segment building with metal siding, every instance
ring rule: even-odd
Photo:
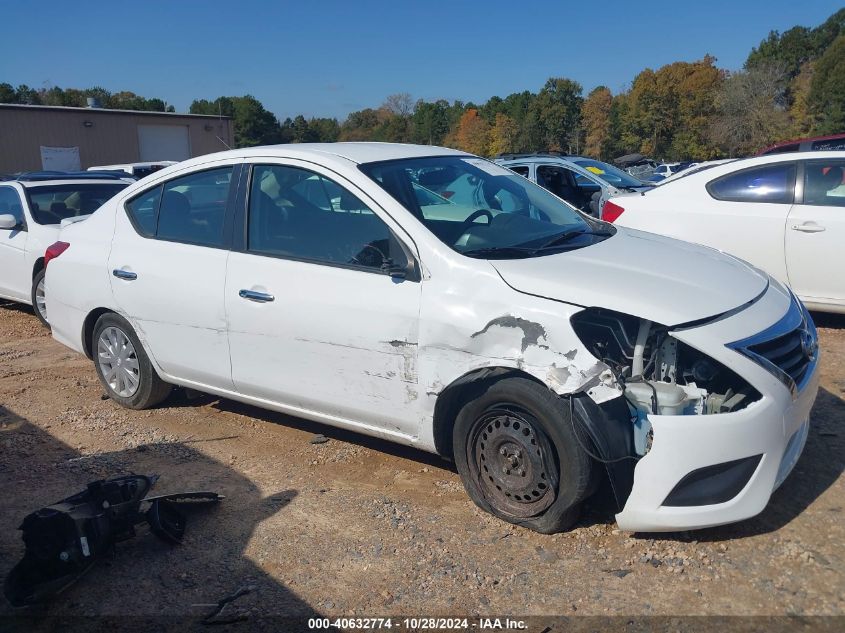
[[[165,160],[183,160],[191,157],[224,150],[234,142],[233,123],[229,117],[89,108],[0,104],[0,173],[12,173],[45,169],[45,149],[53,151],[67,151],[75,155],[72,148],[78,148],[79,169],[97,165]]]

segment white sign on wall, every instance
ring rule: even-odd
[[[50,147],[40,146],[41,153],[42,169],[46,171],[77,171],[81,170],[81,165],[79,151],[79,147]]]

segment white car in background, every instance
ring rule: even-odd
[[[156,405],[179,385],[394,441],[453,458],[469,495],[479,507],[505,520],[545,533],[564,529],[575,521],[580,503],[596,490],[604,466],[619,508],[618,523],[625,530],[658,531],[714,526],[756,515],[794,466],[803,448],[818,384],[816,331],[808,312],[785,287],[739,260],[691,244],[607,224],[580,213],[548,191],[492,162],[448,148],[377,143],[337,143],[248,148],[194,158],[133,184],[85,221],[64,227],[47,270],[47,301],[54,338],[89,357],[107,394],[120,405],[138,409]]]
[[[155,161],[153,162],[142,162],[95,166],[89,167],[87,171],[122,171],[138,179],[143,178],[155,172],[175,164],[178,161]]]
[[[75,220],[91,214],[104,202],[127,186],[128,182],[101,174],[61,174],[54,172],[35,172],[22,175],[13,180],[0,182],[0,298],[32,305],[36,315],[44,324],[48,323],[46,311],[44,278],[45,252],[57,239],[61,222]]]
[[[845,151],[769,155],[727,162],[659,186],[641,196],[613,198],[604,205],[602,218],[616,224],[706,245],[736,256],[764,270],[790,287],[809,308],[822,311],[845,312],[845,212]]]

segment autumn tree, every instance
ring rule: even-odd
[[[462,150],[479,155],[484,155],[488,154],[490,125],[480,116],[476,108],[469,108],[461,117],[456,128],[447,140],[449,144]]]
[[[613,97],[609,89],[604,86],[599,86],[590,92],[582,105],[581,112],[581,118],[585,133],[584,153],[588,156],[602,159],[606,157],[605,151],[610,134],[610,120]]]
[[[517,151],[517,144],[519,132],[519,127],[513,119],[505,114],[498,112],[494,118],[494,123],[489,133],[489,153],[494,156],[499,154],[513,152]]]

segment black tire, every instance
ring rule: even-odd
[[[480,508],[506,521],[546,534],[562,531],[571,526],[579,517],[580,503],[594,488],[591,484],[594,471],[592,461],[575,437],[567,402],[542,385],[527,378],[512,376],[492,382],[459,411],[453,430],[453,448],[456,465],[468,494]]]
[[[34,276],[31,289],[31,300],[34,313],[40,322],[45,326],[50,328],[46,313],[46,307],[42,313],[42,309],[39,307],[38,288],[45,278],[46,269],[42,269]]]
[[[108,396],[122,406],[133,409],[144,409],[152,407],[160,403],[167,398],[173,386],[165,382],[158,376],[131,325],[122,317],[114,313],[105,313],[97,320],[92,334],[91,347],[96,372]],[[114,328],[125,336],[131,343],[135,353],[131,356],[137,363],[137,387],[130,395],[121,395],[109,382],[104,374],[101,366],[98,345],[101,334],[109,328]]]

